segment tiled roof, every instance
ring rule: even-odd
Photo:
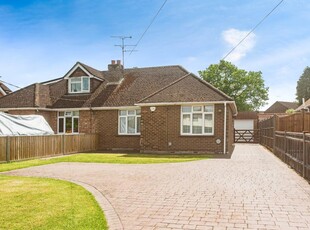
[[[221,101],[232,100],[231,98],[210,86],[208,83],[200,79],[192,74],[188,74],[170,84],[166,86],[160,90],[145,98],[138,102],[141,103],[153,103],[176,102],[191,102],[191,101],[195,102],[216,101]]]
[[[114,91],[111,95],[103,105],[104,106],[131,106],[152,93],[158,90],[180,78],[189,73],[182,68],[178,66],[166,66],[164,67],[138,68],[125,70],[125,77],[121,83]]]
[[[280,101],[276,101],[275,103],[268,108],[265,112],[266,113],[284,113],[287,111],[285,110],[292,109],[296,109],[298,107],[298,103],[296,102],[288,102]]]
[[[79,108],[84,107],[84,105],[91,96],[91,94],[81,94],[77,95],[64,95],[55,102],[51,107],[54,108]]]
[[[83,66],[88,72],[97,77],[100,78],[104,79],[103,71],[100,71],[93,68],[83,63],[79,62],[76,63],[79,64]]]
[[[31,85],[16,91],[13,93],[7,95],[0,98],[0,107],[3,108],[10,108],[14,107],[18,108],[27,107],[35,107],[35,84],[33,84]]]
[[[252,111],[245,111],[241,112],[238,112],[237,116],[234,118],[237,119],[243,120],[248,119],[258,119],[258,112]]]
[[[99,92],[97,96],[89,103],[92,107],[99,107],[103,105],[116,88],[118,86],[115,84],[111,85],[102,85],[102,90],[100,87],[98,91]]]
[[[111,69],[108,71],[100,71],[77,61],[76,68],[72,68],[65,76],[69,73],[74,73],[75,69],[82,66],[87,71],[94,76],[103,79],[101,80],[93,79],[91,83],[92,87],[92,92],[85,94],[68,94],[68,84],[66,78],[59,78],[39,84],[32,85],[17,91],[0,99],[0,108],[36,107],[59,108],[105,107],[132,106],[139,102],[144,103],[164,102],[221,101],[232,101],[232,99],[211,85],[185,70],[183,67],[175,65],[171,66],[136,68],[122,70],[120,69]]]
[[[296,102],[288,102],[280,101],[278,102],[287,108],[290,109],[296,109],[298,107],[298,103]]]

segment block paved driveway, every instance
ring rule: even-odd
[[[310,229],[310,185],[293,171],[260,145],[237,144],[231,159],[212,159],[193,162],[168,164],[134,165],[101,164],[83,163],[61,163],[30,168],[13,171],[8,174],[58,178],[83,182],[96,188],[103,194],[113,207],[117,218],[107,217],[111,229],[126,229],[130,230],[139,229],[285,229]],[[119,219],[121,224],[117,225]]]

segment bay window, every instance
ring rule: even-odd
[[[58,112],[58,133],[78,133],[79,131],[79,111],[67,111],[63,112]]]
[[[214,105],[197,105],[192,106],[182,106],[181,109],[181,134],[184,135],[213,135],[214,133]]]
[[[141,114],[141,110],[139,109],[135,110],[119,110],[119,126],[118,133],[124,135],[129,134],[130,135],[140,134],[140,126]]]

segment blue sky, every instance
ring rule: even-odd
[[[163,0],[51,0],[47,1],[23,0],[0,0],[0,74],[2,80],[24,87],[35,82],[39,82],[63,76],[78,60],[100,70],[105,70],[112,59],[121,59],[121,52],[119,47],[115,47],[120,41],[109,36],[116,35],[130,35],[134,38],[126,40],[126,44],[135,44],[163,3]],[[211,64],[218,63],[223,56],[281,0],[262,0],[258,1],[244,0],[218,0],[214,1],[188,0],[168,0],[166,4],[155,21],[138,46],[138,51],[126,56],[126,67],[138,67],[168,65],[181,65],[190,71],[198,75],[198,70],[203,70]],[[269,96],[269,105],[277,100],[288,101],[295,101],[296,83],[305,67],[309,65],[310,57],[310,0],[285,0],[243,44],[233,53],[227,59],[239,67],[250,71],[262,71],[266,86],[270,87]]]

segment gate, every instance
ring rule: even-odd
[[[234,129],[234,142],[237,143],[259,143],[259,129],[252,129],[244,130],[238,129],[240,130]]]

